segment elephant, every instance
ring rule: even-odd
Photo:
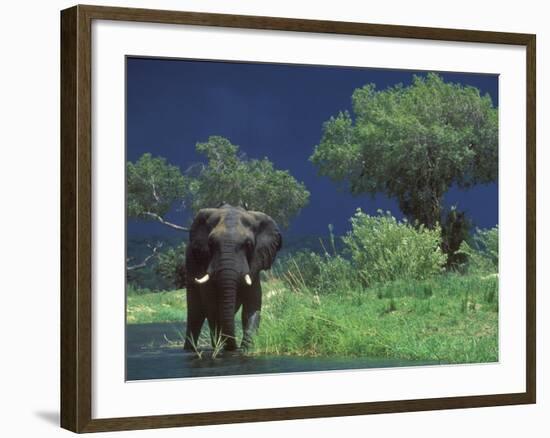
[[[221,339],[225,351],[237,350],[237,343],[235,335],[235,315],[242,304],[242,318],[243,336],[240,349],[246,350],[252,346],[254,335],[259,328],[262,299],[262,290],[260,280],[260,271],[270,269],[277,253],[282,248],[282,237],[276,222],[267,214],[241,207],[235,207],[225,203],[215,208],[207,208],[199,210],[192,223],[185,257],[187,298],[187,323],[184,350],[195,350],[205,318],[208,322],[213,347]]]

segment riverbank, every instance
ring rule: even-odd
[[[211,350],[205,351],[200,360],[194,352],[185,352],[182,345],[177,340],[185,330],[184,323],[149,323],[145,324],[128,324],[127,329],[127,338],[126,375],[127,380],[137,380],[238,375],[285,373],[358,369],[436,365],[440,363],[366,357],[351,358],[347,357],[312,357],[280,355],[252,355],[236,353],[224,354],[222,358],[212,358]]]
[[[316,294],[305,291],[298,292],[289,290],[282,281],[273,278],[263,283],[263,303],[261,328],[255,340],[254,354],[275,356],[284,355],[316,357],[370,357],[455,363],[477,363],[498,361],[498,278],[494,276],[446,274],[422,281],[399,281],[369,288],[337,293]],[[143,323],[183,322],[185,318],[185,290],[129,296],[127,303],[127,324]],[[201,342],[204,347],[208,344],[207,330],[205,325]],[[176,344],[183,343],[183,334],[179,339],[170,341]]]

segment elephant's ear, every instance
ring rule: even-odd
[[[191,226],[189,234],[189,241],[187,254],[187,258],[188,268],[194,271],[200,271],[206,268],[209,262],[210,253],[209,252],[208,239],[210,231],[208,220],[212,214],[217,210],[215,209],[201,209],[196,216]]]
[[[260,212],[251,212],[258,221],[255,247],[250,264],[250,271],[257,274],[260,270],[266,270],[271,268],[271,266],[275,259],[276,253],[282,248],[282,237],[279,229],[275,221],[269,216]]]

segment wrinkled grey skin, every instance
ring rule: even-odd
[[[201,209],[196,216],[191,227],[189,243],[186,253],[187,323],[185,350],[192,350],[197,343],[204,320],[208,320],[212,342],[216,343],[216,336],[220,336],[224,344],[224,349],[229,351],[237,349],[237,342],[235,338],[235,313],[243,306],[242,316],[243,336],[241,348],[246,349],[252,345],[252,339],[259,326],[261,307],[261,288],[259,272],[270,268],[282,244],[282,239],[278,226],[272,218],[263,213],[223,204],[220,208]],[[210,278],[201,285],[197,280],[204,278],[207,273]],[[246,284],[246,274],[251,278],[251,285]]]

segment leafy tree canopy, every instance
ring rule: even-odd
[[[146,220],[156,220],[175,228],[185,230],[186,228],[165,221],[163,217],[173,206],[175,202],[180,201],[186,196],[188,183],[178,167],[170,164],[162,157],[153,157],[149,152],[141,156],[135,163],[127,162],[127,211],[128,217]]]
[[[430,73],[425,78],[415,76],[410,87],[399,85],[378,92],[372,83],[354,91],[352,98],[354,118],[347,112],[342,112],[324,123],[321,141],[310,158],[318,168],[320,174],[329,177],[355,194],[369,193],[373,195],[380,192],[397,199],[402,212],[410,218],[431,228],[441,221],[443,195],[453,183],[464,189],[479,183],[488,183],[496,180],[498,169],[498,111],[494,108],[489,95],[481,96],[477,88],[444,82],[438,74]]]
[[[261,211],[269,215],[283,227],[288,226],[290,219],[296,215],[308,203],[309,193],[304,184],[296,180],[288,171],[275,169],[272,162],[266,158],[260,159],[249,159],[244,155],[239,153],[239,147],[230,143],[226,138],[218,136],[210,136],[207,142],[197,144],[196,149],[207,157],[208,163],[202,167],[197,176],[190,179],[190,188],[193,210],[197,212],[200,208],[216,206],[223,202],[227,202],[233,205],[246,205],[249,209]]]
[[[281,226],[286,227],[290,220],[308,203],[309,193],[303,183],[297,181],[288,171],[275,169],[272,163],[266,158],[260,159],[249,159],[243,154],[239,154],[239,147],[230,143],[226,138],[214,136],[203,143],[197,143],[196,150],[207,157],[207,164],[192,165],[183,175],[178,167],[170,164],[163,158],[153,156],[147,153],[134,163],[127,162],[127,211],[129,217],[145,220],[154,220],[176,229],[187,230],[187,228],[167,221],[164,216],[178,203],[190,207],[193,212],[205,207],[215,207],[224,202],[236,205],[245,205],[250,209],[262,211],[274,218]]]

